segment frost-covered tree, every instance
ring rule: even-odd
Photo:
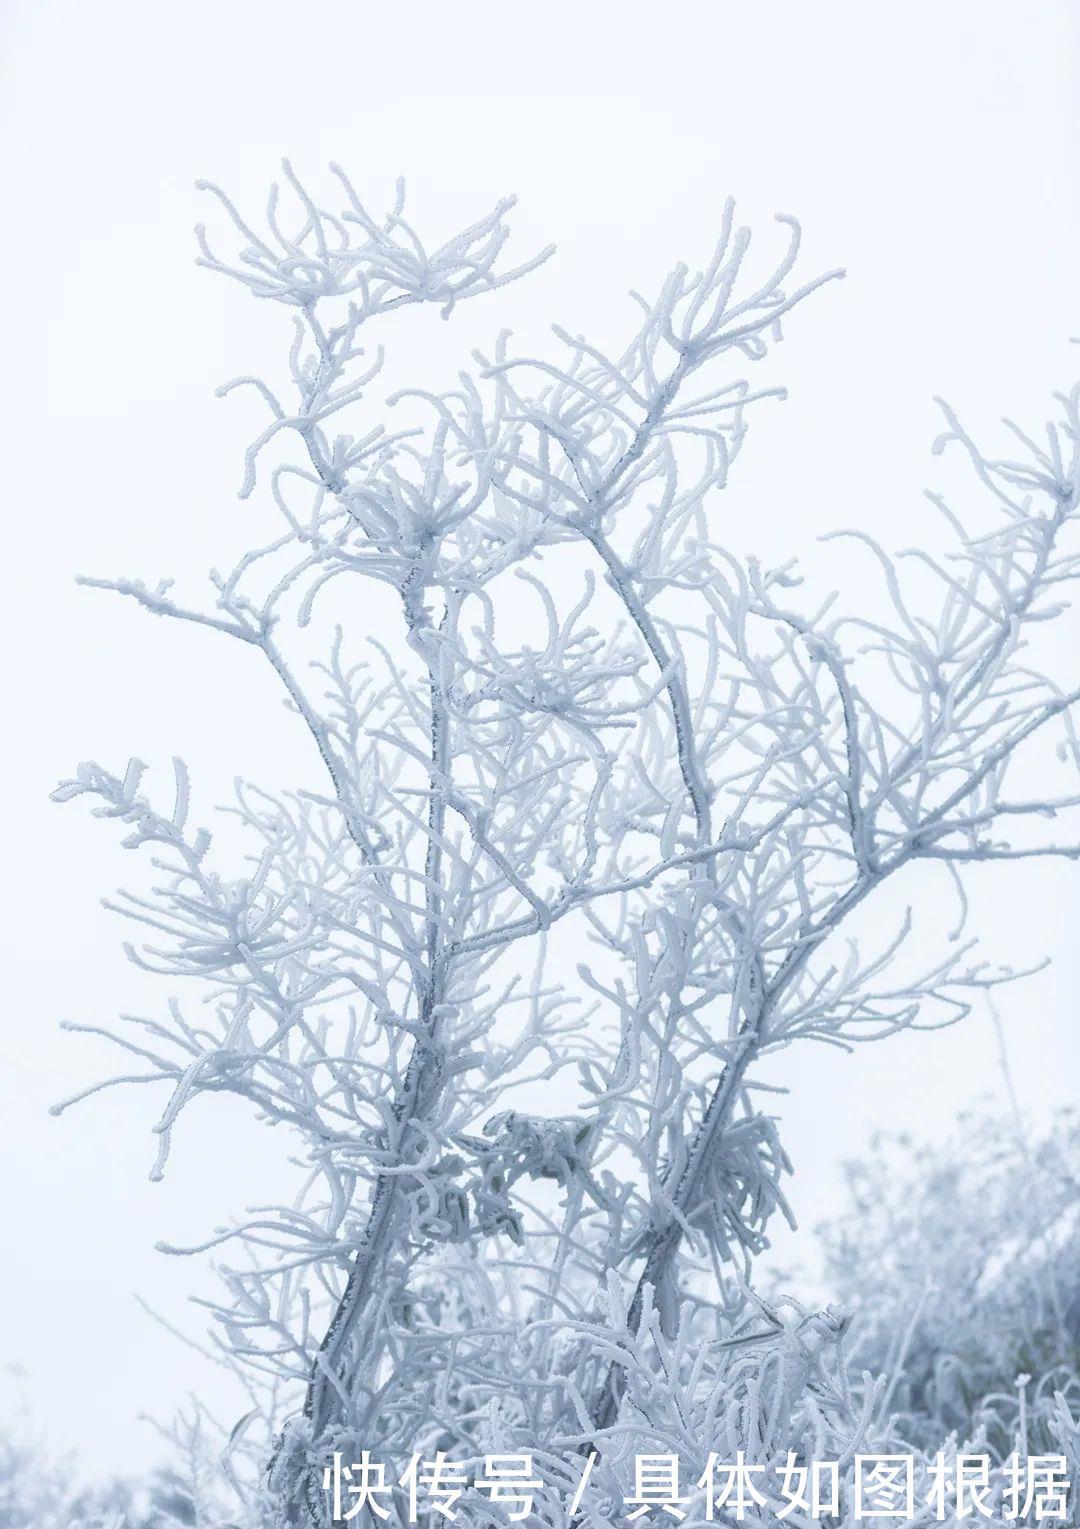
[[[853,1398],[840,1352],[847,1316],[758,1303],[745,1279],[783,1197],[784,1149],[757,1085],[764,1055],[811,1039],[839,1046],[962,1017],[983,988],[1007,977],[950,930],[923,966],[906,944],[910,922],[882,892],[930,862],[960,898],[968,864],[1079,852],[1076,836],[1045,843],[1037,830],[1079,800],[1067,781],[1053,797],[1024,790],[1025,759],[1056,745],[1063,775],[1078,759],[1070,718],[1078,678],[1041,672],[1031,646],[1078,572],[1073,529],[1080,489],[1080,390],[1057,398],[1058,419],[1008,461],[986,457],[947,409],[944,438],[971,462],[971,506],[938,501],[945,548],[893,557],[864,532],[866,585],[840,601],[803,598],[793,564],[770,568],[730,553],[731,472],[761,390],[744,379],[780,339],[782,321],[829,278],[797,279],[798,227],[786,217],[783,254],[761,267],[729,204],[704,268],[675,267],[617,354],[557,327],[552,356],[516,355],[504,333],[450,392],[399,392],[387,426],[368,401],[382,355],[371,348],[397,308],[431,303],[443,314],[526,275],[545,257],[504,265],[508,202],[435,249],[394,209],[376,220],[338,169],[335,212],[287,170],[258,227],[213,186],[230,246],[200,232],[203,264],[287,312],[292,334],[281,376],[235,378],[262,399],[267,424],[247,451],[241,495],[263,494],[278,526],[195,606],[178,603],[168,582],[86,580],[131,597],[152,614],[212,628],[274,674],[311,748],[312,776],[298,788],[243,783],[231,806],[251,849],[236,863],[188,820],[188,777],[179,762],[171,805],[141,793],[142,770],[83,765],[57,798],[89,797],[157,867],[154,884],[123,903],[145,936],[133,959],[171,979],[176,994],[161,1017],[131,1021],[114,1035],[138,1069],[123,1079],[165,1089],[157,1175],[180,1115],[199,1094],[221,1093],[295,1135],[306,1174],[296,1193],[225,1232],[217,1342],[250,1384],[253,1409],[222,1442],[223,1473],[252,1524],[325,1524],[324,1470],[334,1453],[397,1462],[527,1451],[557,1492],[534,1510],[534,1523],[621,1523],[628,1457],[643,1449],[677,1449],[692,1483],[714,1449],[775,1463],[893,1438],[882,1386]],[[456,1506],[465,1523],[504,1523],[505,1510],[471,1487]]]

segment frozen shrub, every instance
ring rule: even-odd
[[[1025,1434],[1035,1453],[1052,1450],[1058,1393],[1075,1413],[1080,1410],[1080,1224],[1080,1120],[1064,1111],[1041,1139],[1030,1140],[1011,1117],[978,1116],[961,1120],[957,1137],[943,1146],[917,1147],[908,1137],[879,1142],[873,1155],[847,1169],[852,1203],[846,1217],[825,1229],[828,1285],[856,1313],[852,1334],[852,1361],[876,1374],[895,1375],[889,1398],[909,1436],[928,1449],[937,1448],[951,1432],[970,1437],[981,1430],[1000,1457],[1010,1452],[1023,1408]]]
[[[781,325],[827,278],[798,279],[799,229],[785,217],[780,251],[761,261],[729,204],[702,269],[675,266],[616,353],[558,327],[553,355],[517,355],[503,333],[450,392],[407,389],[384,419],[372,401],[381,355],[370,347],[399,307],[434,304],[444,315],[527,274],[537,261],[504,265],[507,203],[439,246],[422,240],[397,203],[373,218],[337,169],[332,207],[287,170],[258,227],[218,190],[225,235],[201,236],[203,262],[288,319],[281,376],[233,379],[259,400],[267,422],[247,451],[241,493],[262,495],[277,526],[196,604],[181,603],[168,583],[93,579],[167,620],[209,627],[273,675],[312,751],[305,782],[240,784],[232,807],[250,850],[237,860],[191,822],[185,767],[164,807],[137,760],[119,773],[88,763],[55,794],[115,819],[156,868],[152,885],[120,904],[144,937],[131,955],[174,986],[170,1007],[117,1030],[138,1084],[165,1092],[155,1175],[188,1104],[213,1091],[293,1133],[306,1177],[297,1191],[216,1236],[225,1290],[215,1311],[223,1355],[245,1375],[253,1405],[222,1446],[222,1470],[254,1522],[323,1525],[329,1511],[323,1476],[334,1453],[368,1448],[386,1460],[443,1451],[462,1467],[489,1452],[527,1451],[557,1479],[594,1452],[599,1463],[572,1516],[597,1528],[622,1519],[616,1478],[634,1451],[677,1439],[693,1472],[718,1440],[778,1458],[888,1434],[878,1392],[853,1405],[840,1352],[845,1316],[756,1307],[742,1283],[784,1198],[785,1151],[756,1076],[762,1054],[812,1039],[840,1046],[960,1019],[986,987],[1016,976],[961,939],[967,865],[1075,852],[1075,675],[1040,672],[1028,639],[1056,616],[1077,569],[1073,540],[1080,478],[1080,392],[1057,398],[1055,420],[1037,440],[1013,429],[1016,458],[988,457],[947,409],[942,442],[968,458],[971,504],[961,512],[939,497],[941,549],[894,558],[860,529],[868,586],[837,602],[804,595],[794,564],[770,568],[730,552],[731,474],[758,402],[778,389],[746,380],[781,340]],[[879,895],[922,869],[957,891],[957,926],[925,957],[906,946],[911,921]],[[1024,758],[1058,748],[1056,795],[1026,794]],[[460,1510],[470,1524],[501,1523],[501,1511],[471,1490]]]

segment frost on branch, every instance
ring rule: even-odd
[[[844,1314],[762,1305],[745,1283],[774,1213],[786,1215],[786,1156],[757,1071],[762,1056],[804,1039],[837,1046],[961,1020],[986,988],[1014,977],[964,936],[969,863],[1077,854],[1073,676],[1043,673],[1033,658],[1039,627],[1059,615],[1078,567],[1073,543],[1080,478],[1080,391],[1064,394],[1039,441],[1015,429],[1016,458],[987,457],[947,409],[942,445],[966,455],[971,469],[963,508],[940,499],[941,547],[892,555],[859,529],[869,576],[852,598],[805,598],[795,565],[769,569],[728,550],[739,507],[729,480],[757,402],[782,390],[747,379],[781,341],[783,321],[829,277],[798,278],[799,227],[786,217],[760,254],[728,205],[707,264],[673,269],[617,354],[558,327],[550,355],[515,355],[505,333],[442,395],[414,387],[388,399],[389,429],[368,400],[390,311],[431,301],[444,313],[531,270],[503,264],[507,204],[431,251],[395,208],[377,221],[336,170],[342,208],[332,213],[287,170],[257,229],[223,194],[224,231],[200,238],[204,264],[291,311],[283,379],[236,378],[260,396],[268,421],[247,452],[242,494],[260,490],[278,525],[193,607],[177,603],[168,584],[97,580],[158,615],[209,626],[271,670],[311,748],[311,777],[295,789],[240,783],[231,808],[250,850],[229,866],[204,831],[190,831],[183,768],[170,809],[141,794],[141,765],[122,778],[87,765],[56,796],[90,796],[153,861],[153,886],[117,905],[140,929],[132,958],[169,978],[176,994],[163,1017],[131,1019],[113,1037],[163,1093],[157,1173],[181,1115],[200,1094],[222,1092],[293,1135],[304,1178],[295,1196],[214,1233],[224,1292],[213,1308],[219,1354],[247,1377],[253,1408],[224,1454],[252,1522],[325,1524],[322,1469],[334,1451],[367,1448],[389,1457],[529,1450],[555,1473],[592,1448],[601,1462],[576,1521],[608,1525],[619,1466],[639,1449],[679,1447],[700,1472],[717,1439],[771,1461],[895,1440],[885,1382],[852,1391],[843,1360]],[[909,888],[922,862],[955,898],[955,927],[918,960],[886,883]],[[1057,747],[1058,794],[1025,789],[1031,761]],[[468,1499],[469,1523],[490,1523],[490,1505]]]

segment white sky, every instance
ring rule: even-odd
[[[935,481],[933,393],[945,394],[978,429],[1004,411],[1038,426],[1049,390],[1072,381],[1080,323],[1076,91],[1080,12],[1070,1],[914,0],[893,7],[851,0],[769,3],[430,3],[377,7],[359,0],[190,0],[176,7],[126,0],[7,0],[0,119],[8,225],[3,250],[6,552],[2,612],[7,688],[4,1062],[2,1348],[26,1369],[37,1421],[58,1450],[79,1446],[95,1469],[140,1468],[156,1451],[140,1412],[165,1416],[188,1389],[218,1397],[216,1376],[137,1311],[133,1291],[183,1321],[183,1297],[208,1276],[153,1252],[156,1239],[197,1240],[251,1202],[272,1197],[273,1155],[236,1107],[191,1112],[164,1185],[148,1184],[158,1095],[108,1093],[57,1122],[47,1105],[102,1074],[108,1055],[56,1029],[61,1017],[99,1022],[165,996],[123,963],[117,924],[95,905],[128,871],[112,827],[46,803],[48,789],[80,759],[188,758],[203,805],[222,798],[234,773],[286,783],[305,769],[303,747],[239,653],[72,585],[75,573],[196,576],[243,545],[264,509],[234,502],[251,407],[211,398],[216,383],[280,354],[282,315],[193,267],[190,224],[208,214],[191,183],[207,175],[256,206],[283,153],[314,179],[337,158],[376,208],[404,173],[419,226],[448,231],[512,189],[522,251],[556,239],[560,256],[529,283],[471,307],[450,325],[404,326],[399,366],[434,383],[505,323],[537,335],[549,319],[612,341],[631,320],[624,293],[706,253],[728,192],[771,251],[773,212],[796,212],[806,228],[806,270],[844,263],[850,275],[790,322],[775,367],[792,399],[759,415],[724,504],[733,549],[811,553],[816,532],[856,523],[901,546],[920,535],[923,485]],[[797,1213],[811,1225],[835,1203],[838,1164],[882,1125],[941,1136],[962,1103],[998,1087],[991,1026],[982,1018],[943,1036],[902,1038],[849,1059],[803,1052],[786,1074],[798,1087],[783,1108]],[[1020,963],[1048,952],[1058,964],[1004,1001],[1018,1092],[1034,1115],[1077,1092],[1075,867],[1043,865],[981,880],[975,915],[993,953]]]

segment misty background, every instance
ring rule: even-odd
[[[826,585],[863,580],[865,562],[819,533],[855,525],[898,547],[934,534],[923,488],[953,481],[929,449],[940,423],[931,395],[944,395],[985,445],[1003,445],[1001,413],[1037,431],[1080,364],[1077,146],[1080,13],[1070,1],[919,0],[902,7],[833,0],[817,4],[461,3],[376,7],[363,0],[155,5],[128,0],[7,0],[2,23],[4,398],[5,910],[2,1343],[4,1408],[26,1396],[52,1450],[78,1449],[91,1472],[140,1471],[158,1452],[144,1412],[165,1419],[190,1390],[228,1414],[232,1391],[211,1365],[152,1321],[135,1296],[195,1336],[203,1325],[187,1294],[213,1288],[210,1269],[154,1252],[155,1241],[199,1242],[247,1206],[271,1199],[289,1141],[259,1126],[236,1100],[203,1100],[178,1131],[165,1183],[149,1184],[161,1089],[107,1091],[58,1120],[47,1108],[112,1070],[110,1048],[57,1027],[160,1009],[169,990],[124,961],[121,924],[98,900],[139,873],[114,826],[48,804],[48,791],[84,757],[118,769],[135,753],[167,784],[172,754],[188,760],[201,823],[241,775],[271,787],[304,783],[312,769],[307,742],[247,655],[208,632],[153,619],[115,597],[74,587],[75,574],[176,578],[189,593],[273,525],[263,494],[238,504],[242,451],[262,419],[254,399],[214,400],[214,386],[240,372],[277,370],[289,337],[284,315],[195,267],[192,223],[216,214],[194,179],[214,178],[255,215],[284,153],[316,190],[335,158],[376,213],[406,176],[411,218],[433,242],[516,191],[514,251],[524,257],[553,239],[559,254],[526,283],[465,306],[445,325],[431,312],[404,315],[389,329],[387,382],[441,386],[506,324],[537,350],[552,320],[614,348],[636,323],[626,289],[653,290],[671,263],[706,259],[728,194],[754,229],[762,267],[783,247],[772,214],[790,211],[804,223],[804,276],[840,264],[849,272],[794,315],[763,381],[786,383],[789,401],[758,405],[715,523],[731,549],[775,561],[797,554]],[[964,1107],[1002,1090],[996,1033],[984,1012],[947,1033],[898,1037],[849,1056],[802,1046],[769,1075],[793,1088],[777,1105],[796,1172],[787,1189],[803,1231],[777,1237],[776,1260],[806,1271],[797,1293],[817,1296],[812,1228],[841,1203],[841,1167],[879,1128],[943,1139]],[[994,960],[1054,965],[999,996],[1014,1086],[1033,1123],[1078,1094],[1076,866],[1040,862],[984,869],[974,880],[972,923]],[[955,918],[935,879],[916,918],[928,941]],[[962,474],[954,503],[975,492]]]

